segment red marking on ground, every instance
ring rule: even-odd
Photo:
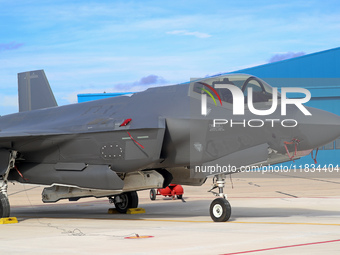
[[[249,196],[245,197],[237,196],[232,196],[228,195],[228,199],[266,199],[285,198],[290,198],[286,196],[264,197],[253,197]],[[298,197],[298,199],[305,198],[314,198],[319,199],[317,198],[328,199],[336,199],[340,198],[340,197],[336,196],[328,197],[309,197],[306,196],[302,197]],[[210,200],[212,198],[209,196],[190,196],[190,198],[205,198]]]
[[[130,237],[126,237],[123,239],[143,239],[148,238],[152,238],[155,236],[132,236]]]
[[[230,255],[243,254],[257,252],[273,250],[281,249],[285,248],[289,248],[305,246],[311,245],[322,244],[336,242],[340,242],[340,239],[336,239],[338,240],[333,240],[317,242],[308,243],[292,245],[284,246],[274,247],[261,249],[253,250],[244,251],[231,253],[221,254],[224,255]]]

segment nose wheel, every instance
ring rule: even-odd
[[[211,217],[214,222],[223,222],[228,221],[231,215],[231,208],[230,204],[226,198],[226,194],[223,193],[223,189],[225,185],[225,175],[217,175],[214,179],[213,183],[213,187],[208,191],[212,193],[216,196],[220,197],[215,199],[211,203],[209,212]],[[213,191],[212,190],[216,188],[220,189],[218,193]],[[215,180],[216,177],[216,182]]]
[[[211,203],[210,208],[210,215],[214,222],[223,222],[227,221],[230,217],[231,213],[231,207],[228,201],[229,200],[227,200],[223,198],[217,198]]]

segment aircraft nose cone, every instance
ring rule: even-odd
[[[303,137],[304,145],[303,147],[310,147],[308,149],[316,148],[324,145],[336,139],[340,136],[340,116],[329,112],[314,108],[308,108],[308,109],[312,115],[310,116],[306,116],[301,113],[297,114],[300,116],[296,116],[299,123],[299,128],[301,133]]]

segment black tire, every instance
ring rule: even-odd
[[[155,189],[151,189],[150,192],[150,199],[152,200],[156,200],[156,193]]]
[[[0,193],[0,218],[6,218],[10,216],[10,206],[8,198],[4,194]]]
[[[183,197],[183,195],[177,195],[178,200],[179,199],[182,199]]]
[[[231,214],[231,207],[229,203],[226,199],[222,198],[215,198],[217,199],[213,200],[210,206],[210,215],[214,222],[224,222],[228,220],[230,218]]]
[[[118,202],[114,202],[116,210],[120,213],[126,213],[129,208],[137,208],[138,206],[138,196],[136,191],[132,191],[132,192],[123,193],[119,195],[122,201],[123,202],[116,203]]]
[[[136,191],[129,192],[130,194],[130,199],[131,197],[129,205],[130,207],[128,208],[138,208],[139,198],[138,200],[138,195]]]

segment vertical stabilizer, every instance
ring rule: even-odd
[[[44,70],[37,70],[33,71],[18,73],[18,84],[19,106],[19,112],[29,111],[33,110],[46,108],[58,106],[48,81],[44,72]]]

